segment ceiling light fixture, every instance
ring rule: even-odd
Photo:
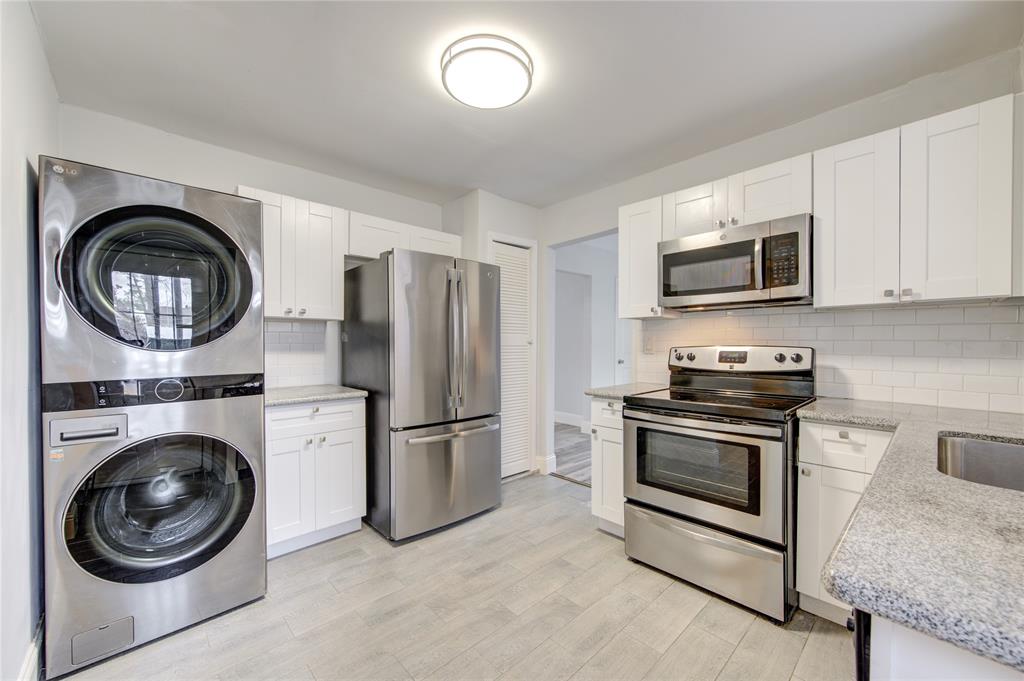
[[[469,106],[486,109],[495,109],[511,106],[525,97],[532,85],[533,63],[528,53],[517,43],[501,36],[490,34],[475,34],[461,38],[453,43],[443,52],[441,60],[441,78],[446,91],[455,99]]]

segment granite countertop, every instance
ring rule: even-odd
[[[640,393],[653,391],[663,389],[667,387],[665,384],[651,383],[645,383],[641,382],[602,387],[593,387],[584,391],[586,395],[597,398],[616,400],[622,401],[625,396]]]
[[[801,419],[896,430],[890,444],[822,573],[827,592],[859,609],[877,615],[1024,671],[1024,492],[983,485],[947,476],[937,471],[937,439],[940,434],[968,434],[994,439],[1024,443],[1024,415],[822,398],[797,413]]]
[[[343,386],[323,384],[319,385],[274,388],[267,389],[265,393],[265,407],[275,406],[336,400],[363,398],[369,394],[364,390]]]

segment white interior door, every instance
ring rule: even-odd
[[[494,264],[500,267],[501,384],[501,473],[503,477],[526,471],[531,468],[530,455],[534,438],[534,416],[532,406],[534,402],[533,299],[534,277],[531,249],[498,242],[493,242]]]

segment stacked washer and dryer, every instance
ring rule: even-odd
[[[263,331],[260,203],[247,199],[54,158],[40,157],[40,252],[45,625],[45,665],[47,679],[62,675],[262,596],[267,588],[263,464]]]

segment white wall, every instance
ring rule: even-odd
[[[553,385],[554,347],[550,330],[554,328],[554,305],[549,293],[554,283],[554,253],[551,247],[617,228],[617,211],[620,206],[705,182],[747,169],[894,127],[905,123],[1020,90],[1022,74],[1021,49],[1017,48],[949,71],[926,76],[884,93],[849,104],[778,130],[772,131],[541,209],[539,231],[542,241],[540,256],[540,328],[538,332],[540,361],[539,402],[541,450],[550,457],[553,452]],[[636,366],[637,379],[652,376]]]
[[[592,280],[589,275],[559,270],[556,275],[555,377],[555,420],[581,427],[589,418],[589,400],[583,392],[591,383],[592,318],[591,314]]]
[[[539,209],[479,189],[442,206],[444,231],[462,235],[463,257],[483,261],[488,259],[490,238],[492,233],[537,240],[540,217]]]
[[[241,184],[434,229],[441,229],[441,206],[302,168],[265,159],[170,133],[138,123],[70,105],[60,105],[61,154],[68,159],[231,193]]]
[[[58,152],[58,99],[31,10],[26,2],[0,2],[0,164],[0,227],[3,236],[0,251],[0,428],[0,566],[0,679],[16,679],[30,651],[40,613],[40,475],[42,459],[39,416],[38,314],[35,242],[35,178],[37,154]]]

